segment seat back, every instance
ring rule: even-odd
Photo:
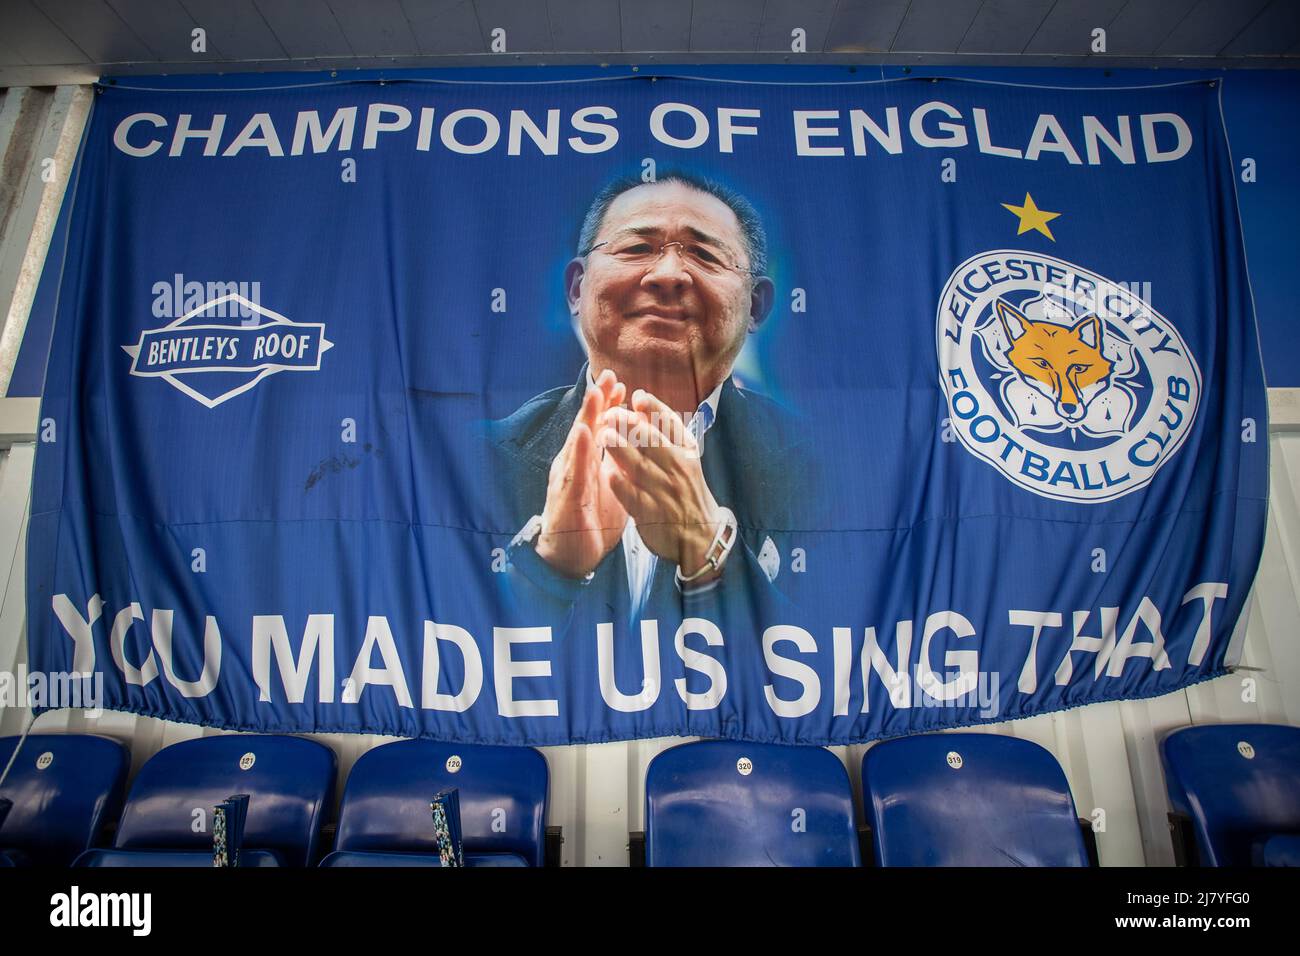
[[[1250,724],[1225,724],[1190,727],[1170,733],[1162,743],[1161,752],[1171,806],[1192,820],[1202,864],[1213,866],[1251,865],[1257,844],[1261,850],[1270,835],[1300,833],[1300,728],[1280,725]]]
[[[549,776],[546,760],[538,750],[526,747],[456,744],[414,739],[383,744],[366,752],[354,764],[346,784],[340,809],[335,848],[340,851],[380,852],[385,851],[437,853],[429,801],[439,790],[458,788],[463,843],[466,853],[514,853],[536,866],[544,865],[545,821]]]
[[[337,764],[333,751],[318,742],[298,737],[271,735],[225,735],[188,740],[162,749],[144,764],[131,787],[114,847],[124,850],[193,850],[210,848],[213,807],[235,793],[247,793],[250,797],[243,847],[250,850],[274,850],[288,866],[306,866],[315,860],[323,816],[330,808]]]
[[[1087,852],[1068,784],[1060,765],[1046,749],[1029,741],[999,734],[925,734],[882,742],[865,753],[862,769],[863,799],[877,863],[882,866],[1088,866]]]
[[[823,748],[722,741],[706,741],[676,746],[657,755],[648,766],[646,783],[645,852],[646,866],[860,866],[850,782],[846,770],[837,757]]]
[[[12,800],[13,806],[0,830],[0,850],[19,850],[32,864],[66,867],[83,851],[94,845],[104,826],[115,818],[121,807],[125,780],[131,763],[126,746],[111,738],[93,735],[29,734],[0,790],[0,798]],[[0,738],[0,770],[8,763],[20,738]]]

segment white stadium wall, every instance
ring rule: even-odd
[[[1300,723],[1300,404],[1300,389],[1270,389],[1271,500],[1265,551],[1246,617],[1240,668],[1234,674],[1155,699],[1103,704],[975,729],[1031,739],[1052,751],[1066,772],[1079,813],[1097,819],[1099,855],[1102,865],[1173,865],[1174,858],[1166,822],[1167,803],[1157,744],[1168,731],[1191,724],[1237,722]],[[0,89],[0,314],[7,316],[0,338],[0,394],[9,381],[92,94],[87,86]],[[563,863],[575,866],[625,866],[628,832],[643,828],[645,772],[650,759],[680,738],[544,748],[551,772],[549,823],[564,827]],[[26,663],[25,564],[27,519],[38,416],[36,399],[0,399],[0,671],[14,672]],[[181,740],[225,732],[113,712],[91,720],[80,712],[58,711],[39,718],[37,732],[92,732],[113,736],[131,744],[134,772],[156,750]],[[388,737],[319,734],[339,755],[340,789],[356,757]],[[25,708],[0,708],[0,736],[22,733],[31,716]],[[866,746],[832,748],[856,778]],[[54,157],[53,175],[43,175],[41,158]]]

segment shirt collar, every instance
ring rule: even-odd
[[[720,382],[698,407],[695,414],[686,425],[698,442],[716,421],[718,405],[724,382]]]

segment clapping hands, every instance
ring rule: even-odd
[[[673,562],[686,575],[703,568],[717,528],[718,505],[704,479],[698,442],[678,414],[649,392],[637,389],[631,396],[612,370],[605,369],[588,389],[565,443],[551,465],[537,553],[556,570],[574,579],[590,574],[620,540],[629,515],[647,547],[662,559]],[[699,579],[706,583],[719,569]]]

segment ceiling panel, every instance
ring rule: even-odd
[[[1129,0],[1108,28],[1107,39],[1108,53],[1126,55],[1148,55],[1173,32],[1175,28],[1191,11],[1200,0]]]
[[[382,56],[410,56],[419,54],[418,43],[398,0],[326,0],[351,49],[365,55]]]
[[[691,18],[691,0],[658,0],[652,4],[634,0],[620,0],[622,50],[627,51],[668,51],[689,49]]]
[[[1107,29],[1128,0],[1057,0],[1024,51],[1029,54],[1070,54],[1084,56],[1092,54],[1092,31],[1097,28]],[[1109,48],[1109,38],[1107,34],[1107,48]]]
[[[193,40],[192,31],[198,26],[186,9],[174,0],[106,0],[120,18],[151,51],[154,59],[175,62],[223,59],[213,37],[206,37],[204,52],[195,52],[192,48]]]
[[[156,60],[155,56],[132,30],[104,0],[42,0],[40,10],[80,49],[95,63],[143,62]]]
[[[756,49],[762,14],[762,4],[746,0],[693,0],[690,33],[691,49],[695,51],[751,51]]]
[[[547,52],[553,49],[550,24],[547,14],[546,2],[539,0],[529,3],[521,3],[516,0],[477,0],[478,21],[482,31],[482,49],[490,50],[492,29],[500,28],[506,31],[506,52]]]
[[[1300,4],[1290,0],[1273,0],[1265,10],[1220,51],[1224,56],[1259,55],[1283,55],[1300,41]]]
[[[252,0],[179,0],[196,24],[206,30],[209,49],[217,49],[227,58],[233,60],[268,60],[286,58],[288,54],[268,25]]]
[[[549,0],[548,5],[551,34],[554,40],[554,49],[558,52],[608,51],[620,50],[619,17],[619,6],[606,0]]]
[[[889,50],[902,22],[908,6],[907,0],[841,0],[834,14],[824,48],[826,52],[856,52],[860,51],[881,52]]]
[[[790,51],[793,40],[792,31],[797,28],[805,30],[805,49],[807,53],[817,53],[823,50],[831,19],[836,4],[835,0],[767,0],[761,17],[757,49],[764,51]]]
[[[355,53],[348,43],[336,18],[325,0],[255,0],[257,7],[282,45],[292,57],[307,58],[349,56]]]
[[[937,55],[956,56],[954,63],[1012,65],[1023,52],[1039,66],[1058,56],[1062,65],[1105,64],[1225,66],[1300,66],[1300,0],[0,0],[0,65],[6,83],[80,81],[93,73],[146,72],[156,63],[168,72],[233,68],[319,68],[322,63],[363,68],[491,62],[491,30],[503,27],[510,62],[526,55],[630,60],[652,52],[665,62],[739,62],[752,52],[756,62],[798,62],[791,48],[791,31],[804,29],[808,62],[844,62],[845,54],[861,54],[866,62],[912,62]],[[197,25],[207,31],[207,50],[199,55],[191,51],[191,32]],[[1092,31],[1099,26],[1108,31],[1105,54],[1092,54]]]
[[[0,66],[25,66],[27,61],[22,59],[17,50],[5,43],[5,38],[4,34],[0,34]]]
[[[470,0],[401,0],[402,9],[416,37],[422,54],[483,53],[486,49],[474,7]]]
[[[894,52],[910,51],[938,53],[954,53],[965,36],[984,0],[913,0],[905,15],[894,43]]]
[[[1201,0],[1174,29],[1167,39],[1154,50],[1159,54],[1213,56],[1259,15],[1267,4],[1267,0]]]
[[[958,48],[959,52],[989,54],[1020,54],[1031,40],[1053,5],[1054,0],[985,0]]]
[[[0,31],[0,56],[6,62],[48,64],[71,64],[88,62],[86,55],[52,22],[28,0],[8,0],[0,14],[3,19],[4,29]]]
[[[11,47],[5,45],[4,36],[0,36],[0,69],[4,66],[24,66],[28,63]]]
[[[26,61],[20,53],[17,47],[11,46],[7,43],[7,38],[6,34],[0,33],[0,67],[11,66],[21,66],[26,65]]]

